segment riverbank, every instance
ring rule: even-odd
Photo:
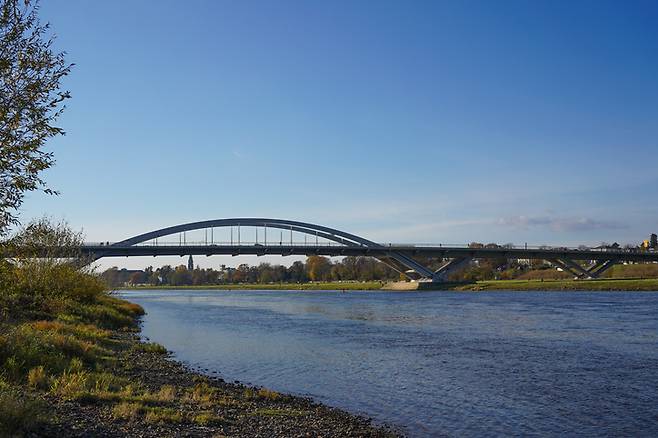
[[[624,279],[603,279],[581,280],[501,280],[483,281],[462,285],[455,286],[452,290],[467,291],[494,291],[498,290],[515,291],[658,291],[658,279]]]
[[[72,336],[61,347],[61,353],[66,356],[76,341],[82,343],[82,338],[96,337],[97,342],[88,341],[88,351],[105,349],[103,356],[85,363],[78,357],[71,358],[69,367],[59,377],[49,377],[46,372],[47,360],[28,371],[25,382],[3,383],[3,405],[0,409],[0,436],[3,422],[10,423],[5,432],[40,437],[64,436],[71,437],[160,437],[271,436],[278,437],[301,436],[369,436],[373,437],[396,436],[391,430],[372,426],[369,420],[318,404],[309,399],[282,394],[262,388],[249,387],[200,374],[169,358],[165,348],[156,344],[140,342],[137,329],[110,331],[83,326],[76,327],[54,322],[40,322],[31,323],[31,328],[47,334],[50,329],[60,333],[87,332],[94,335]],[[12,329],[5,326],[3,332],[8,333]]]
[[[388,283],[383,281],[351,282],[317,282],[295,283],[266,283],[268,284],[256,283],[222,284],[218,285],[180,286],[173,286],[169,285],[161,286],[142,285],[122,288],[128,290],[148,290],[152,289],[156,290],[160,289],[169,290],[269,290],[321,290],[325,291],[330,290],[380,290]]]
[[[498,290],[517,291],[658,291],[658,279],[623,278],[607,279],[577,280],[570,279],[564,280],[495,280],[471,282],[432,283],[428,282],[392,282],[388,283],[379,281],[365,282],[290,283],[262,284],[236,284],[193,286],[147,286],[125,287],[126,290],[288,290],[311,290],[322,291],[355,290],[416,291],[431,290],[438,291],[494,291]]]
[[[197,373],[171,359],[162,345],[139,341],[139,321],[144,312],[140,306],[111,296],[97,277],[82,273],[66,265],[43,266],[40,270],[27,266],[8,266],[2,277],[0,292],[0,436],[54,437],[130,437],[309,436],[395,436],[395,432],[372,425],[369,420],[316,403],[309,399],[282,394],[262,388],[250,387]]]

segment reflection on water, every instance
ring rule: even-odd
[[[404,427],[411,436],[550,435],[593,435],[658,436],[658,293],[453,293],[449,292],[387,293],[374,292],[160,291],[124,292],[125,297],[146,307],[143,335],[172,349],[177,358],[196,367],[218,373],[227,380],[239,380],[285,392],[308,395],[320,401]]]

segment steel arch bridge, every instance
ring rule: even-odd
[[[581,279],[596,278],[615,264],[626,261],[658,262],[658,252],[648,252],[635,249],[605,248],[530,247],[526,245],[522,248],[496,246],[475,248],[470,246],[419,245],[409,244],[405,245],[381,244],[347,232],[320,225],[290,220],[265,218],[230,218],[193,222],[164,228],[138,235],[116,243],[85,243],[80,250],[81,257],[88,263],[106,257],[189,255],[283,255],[368,256],[373,257],[413,279],[424,281],[445,281],[449,273],[464,266],[474,259],[498,258],[519,259],[543,259]],[[181,239],[178,244],[158,244],[158,238],[178,234],[183,237],[187,231],[202,230],[210,230],[231,227],[231,241],[227,243],[215,243],[214,239],[198,244],[189,244]],[[240,227],[248,227],[263,228],[264,234],[263,244],[256,242],[246,243],[240,239]],[[285,230],[290,232],[290,241],[284,243],[282,237],[278,243],[267,242],[267,229]],[[419,257],[448,259],[438,270],[431,269],[414,258]],[[314,238],[315,243],[294,243],[292,237],[294,231]],[[590,264],[586,267],[574,261],[586,261]],[[233,230],[237,228],[237,241],[233,239]]]
[[[150,241],[154,241],[161,237],[183,233],[189,231],[218,228],[237,227],[238,233],[237,246],[231,241],[231,255],[248,254],[262,255],[269,254],[294,255],[301,255],[292,241],[292,237],[289,245],[284,246],[282,241],[276,246],[267,246],[267,228],[289,231],[308,235],[316,238],[316,245],[304,245],[308,250],[303,255],[319,254],[324,255],[350,255],[355,251],[348,251],[356,249],[359,254],[368,255],[372,251],[374,257],[396,270],[418,278],[433,278],[435,273],[409,256],[402,253],[391,250],[385,246],[356,235],[339,230],[320,225],[290,220],[266,218],[230,218],[193,222],[164,228],[146,233],[109,245],[99,245],[93,253],[91,259],[97,260],[103,257],[118,255],[131,255],[120,250]],[[254,245],[255,251],[245,251],[245,247],[240,243],[240,227],[263,227],[265,236],[264,241],[265,245]],[[216,253],[222,254],[220,245],[211,244],[202,254],[210,255]],[[319,237],[340,245],[338,247],[318,244]],[[185,254],[178,252],[173,255],[184,255],[193,253],[195,248],[185,245],[188,250]],[[171,255],[164,248],[158,255]],[[116,255],[116,249],[121,253]],[[383,250],[387,255],[381,255]],[[333,248],[328,251],[327,247]]]

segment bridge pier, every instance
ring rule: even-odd
[[[601,274],[602,274],[616,264],[619,260],[612,259],[596,262],[587,268],[585,268],[570,259],[562,258],[560,259],[554,258],[547,260],[562,269],[562,270],[571,274],[577,279],[594,279],[599,278]]]
[[[472,261],[472,257],[458,257],[450,260],[443,265],[437,270],[433,274],[431,278],[433,282],[444,282],[448,280],[448,276],[454,272],[459,270],[463,268],[468,265]]]

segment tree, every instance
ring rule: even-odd
[[[133,273],[130,275],[129,283],[132,285],[136,285],[145,283],[147,278],[144,272],[142,271],[138,271]]]
[[[311,281],[325,281],[329,279],[331,271],[331,261],[327,258],[322,256],[318,256],[314,255],[307,258],[306,267],[307,272],[309,277]]]
[[[67,64],[63,52],[56,52],[53,48],[53,37],[48,35],[49,25],[40,23],[38,17],[38,0],[0,0],[0,236],[6,235],[9,227],[18,223],[17,212],[23,201],[25,193],[40,189],[49,194],[55,194],[41,178],[40,174],[54,164],[53,153],[44,150],[45,142],[53,137],[64,134],[63,130],[54,124],[64,109],[63,102],[70,97],[70,92],[60,90],[60,82],[70,71],[72,64]]]
[[[192,285],[192,275],[191,271],[189,271],[185,265],[180,265],[175,268],[171,278],[170,284],[178,286],[183,285]]]

